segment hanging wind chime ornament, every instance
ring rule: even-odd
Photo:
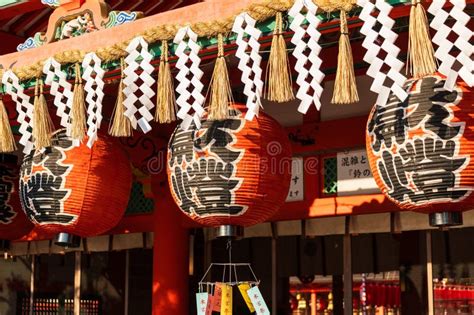
[[[263,297],[259,288],[260,282],[257,278],[250,264],[246,263],[233,263],[212,263],[209,267],[199,283],[199,291],[196,296],[197,315],[212,315],[214,311],[224,315],[232,315],[234,302],[233,297],[233,291],[237,288],[250,313],[260,315],[270,315],[269,309]],[[219,269],[223,271],[219,281],[212,281],[212,270]],[[252,276],[252,280],[246,280],[238,274],[244,269],[249,269],[244,273]],[[211,280],[204,281],[209,278]]]
[[[33,228],[33,224],[30,222],[21,208],[20,197],[18,187],[18,171],[19,167],[17,163],[18,158],[16,155],[8,154],[1,154],[0,157],[0,250],[7,250],[9,246],[9,241],[18,239],[28,234]]]
[[[385,105],[376,104],[369,117],[366,140],[370,166],[377,184],[383,193],[401,208],[429,214],[430,225],[441,227],[445,226],[462,225],[462,211],[470,210],[474,201],[474,130],[468,124],[474,114],[472,87],[459,79],[452,89],[448,78],[441,74],[435,73],[436,65],[433,48],[429,36],[426,14],[420,1],[414,0],[410,20],[409,45],[409,68],[414,78],[406,81],[403,88],[408,97],[402,102],[396,93],[391,93]]]
[[[201,128],[196,128],[193,124],[187,131],[177,128],[171,137],[169,142],[167,167],[169,183],[173,198],[182,211],[193,220],[206,226],[218,227],[218,236],[241,236],[243,227],[260,223],[270,218],[284,203],[290,185],[290,170],[285,165],[291,161],[291,149],[288,138],[282,127],[270,117],[263,113],[251,121],[245,119],[247,108],[243,105],[233,105],[229,111],[229,118],[225,120],[203,120]]]
[[[80,245],[80,237],[90,237],[106,232],[115,226],[122,217],[128,203],[131,185],[131,170],[129,160],[120,146],[110,138],[101,135],[90,149],[84,142],[76,147],[64,129],[54,133],[52,146],[43,151],[36,151],[24,157],[20,173],[20,187],[21,203],[24,211],[35,226],[35,230],[49,234],[57,234],[56,243],[60,245],[72,247]]]

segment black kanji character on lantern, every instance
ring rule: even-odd
[[[9,204],[10,196],[13,191],[13,182],[12,180],[14,177],[12,170],[4,165],[0,165],[0,224],[10,224],[16,215],[16,214],[11,205]]]
[[[178,127],[172,137],[173,139],[168,148],[169,150],[169,158],[168,162],[170,167],[175,163],[180,164],[183,162],[190,163],[193,159],[193,144],[192,140],[195,136],[195,130],[182,130]]]
[[[234,133],[240,130],[243,125],[242,119],[232,118],[221,121],[207,121],[203,122],[201,129],[185,131],[176,130],[169,148],[170,152],[169,163],[171,181],[175,195],[181,201],[180,208],[187,213],[194,213],[200,216],[225,214],[236,215],[244,211],[246,207],[234,204],[235,192],[243,181],[235,176],[236,170],[236,164],[242,156],[242,150],[236,149],[232,146],[236,140]]]
[[[241,129],[242,125],[242,121],[239,119],[231,118],[226,120],[216,121],[205,121],[202,126],[201,130],[196,134],[196,138],[194,141],[194,148],[199,152],[203,152],[208,151],[219,158],[226,163],[231,163],[237,161],[241,155],[241,151],[234,148],[232,148],[232,144],[235,140],[234,133]]]
[[[62,163],[66,157],[65,152],[74,145],[64,131],[56,134],[53,139],[53,146],[45,149],[45,152],[33,152],[28,156],[26,156],[22,167],[20,182],[20,195],[25,211],[29,218],[39,223],[52,223],[65,224],[70,223],[77,217],[64,212],[64,202],[70,194],[70,190],[65,188],[65,177],[71,167]],[[33,172],[34,167],[38,167],[37,171]]]
[[[371,145],[374,151],[378,152],[384,143],[386,148],[390,148],[394,142],[399,145],[403,145],[407,136],[408,130],[415,129],[421,127],[444,140],[452,139],[460,133],[461,126],[447,124],[446,119],[451,115],[446,105],[455,103],[458,99],[458,93],[456,90],[448,91],[443,88],[445,81],[434,77],[428,77],[417,81],[413,80],[407,82],[404,88],[409,92],[407,99],[401,103],[395,95],[391,95],[386,106],[376,106],[371,120],[368,125],[368,131],[373,137]]]
[[[410,129],[417,128],[422,122],[424,128],[444,140],[452,139],[460,133],[461,126],[451,126],[444,121],[451,115],[445,104],[454,104],[458,98],[458,90],[448,91],[444,88],[445,81],[432,77],[427,77],[419,81],[420,84],[416,85],[415,90],[411,92],[409,98],[404,102],[408,102],[410,107],[415,105],[415,109],[408,114],[408,125]]]
[[[61,201],[68,195],[68,190],[61,190],[62,178],[58,176],[50,175],[45,172],[40,172],[31,176],[30,180],[29,180],[23,184],[22,193],[22,197],[28,216],[33,217],[36,222],[41,223],[49,222],[62,223],[70,223],[75,217],[75,216],[63,213],[61,213]]]
[[[391,95],[386,105],[382,106],[377,105],[374,110],[373,116],[368,125],[368,130],[371,135],[373,135],[373,140],[371,145],[374,150],[378,152],[384,143],[387,148],[391,148],[394,139],[399,145],[403,143],[405,139],[405,131],[408,123],[406,117],[406,109],[408,106],[408,102],[399,102],[399,99],[395,95]]]
[[[455,157],[455,151],[456,145],[454,141],[444,141],[429,137],[427,138],[416,138],[407,142],[405,148],[399,151],[401,153],[396,155],[387,150],[382,151],[382,159],[378,163],[378,169],[386,186],[389,188],[388,193],[391,197],[399,202],[404,202],[408,201],[417,204],[439,200],[446,200],[455,201],[464,197],[468,192],[466,189],[456,188],[456,181],[457,175],[462,169],[466,162],[467,158]]]

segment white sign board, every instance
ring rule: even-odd
[[[338,196],[357,195],[379,193],[381,192],[376,184],[371,172],[365,149],[355,150],[343,152],[339,152],[337,155],[337,186]]]
[[[304,199],[304,162],[302,157],[295,157],[292,159],[291,176],[291,182],[290,187],[286,201],[286,202],[303,201]]]

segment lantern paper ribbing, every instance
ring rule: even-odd
[[[29,219],[36,225],[35,230],[50,235],[56,233],[67,233],[82,237],[89,237],[103,233],[114,227],[122,217],[128,203],[131,185],[131,170],[129,161],[123,150],[116,142],[104,135],[99,137],[92,148],[87,147],[83,142],[80,146],[74,146],[71,138],[67,136],[64,129],[55,133],[53,137],[53,146],[42,153],[37,151],[25,156],[20,173],[20,191],[22,206]]]
[[[357,4],[363,8],[359,16],[364,23],[360,31],[366,37],[361,45],[368,50],[363,59],[370,65],[366,74],[374,79],[372,84],[370,90],[378,94],[377,104],[383,106],[387,103],[391,91],[402,101],[406,100],[407,94],[402,87],[406,79],[400,72],[405,64],[398,59],[400,49],[394,44],[398,36],[392,29],[395,22],[389,15],[393,7],[384,0],[376,0],[374,4],[367,0],[358,0]],[[382,60],[379,56],[381,51],[387,54]],[[377,16],[370,15],[375,9],[379,11]],[[386,74],[383,70],[383,66],[388,66],[389,70]],[[374,28],[380,23],[381,28],[378,32]],[[380,36],[383,40],[379,41]]]
[[[88,116],[87,121],[88,130],[87,131],[88,140],[87,145],[91,148],[97,138],[97,134],[101,124],[102,118],[102,103],[104,95],[103,89],[104,85],[103,77],[105,73],[101,66],[102,62],[95,53],[90,53],[85,56],[82,65],[84,71],[82,77],[85,82],[84,89],[86,93],[87,111]]]
[[[242,71],[242,75],[241,79],[244,84],[244,93],[247,97],[247,101],[246,105],[248,110],[245,117],[247,120],[251,120],[258,115],[261,104],[261,97],[263,89],[263,82],[261,78],[262,74],[261,63],[262,58],[259,54],[260,44],[258,40],[261,35],[261,31],[255,27],[256,21],[248,13],[242,13],[236,17],[233,26],[232,31],[237,34],[236,42],[237,46],[236,56],[239,60],[238,68]],[[249,52],[246,51],[250,48]]]
[[[288,138],[281,126],[269,116],[262,114],[252,121],[244,119],[246,107],[242,105],[235,105],[229,112],[229,119],[218,121],[203,120],[201,128],[197,130],[193,124],[188,131],[176,129],[169,142],[167,167],[170,187],[174,200],[183,212],[197,222],[209,226],[231,225],[240,226],[247,226],[263,222],[274,214],[284,202],[289,188],[290,168],[285,166],[291,165],[291,150]]]
[[[474,199],[474,129],[469,124],[474,113],[472,89],[459,82],[453,91],[444,90],[445,78],[439,75],[431,75],[417,80],[413,79],[406,82],[405,87],[409,97],[402,103],[392,93],[386,106],[375,105],[369,118],[367,134],[367,148],[371,169],[377,184],[385,195],[403,209],[429,213],[471,210]]]
[[[151,88],[155,81],[151,75],[154,69],[150,62],[153,57],[148,50],[148,43],[141,37],[137,37],[131,41],[126,50],[129,54],[125,59],[126,66],[123,72],[125,76],[123,82],[125,86],[124,91],[125,96],[124,105],[126,108],[124,115],[130,119],[133,128],[137,130],[137,124],[144,133],[149,132],[152,128],[149,122],[153,120],[153,116],[150,111],[155,106],[152,99],[156,92]],[[139,97],[135,94],[140,91],[142,95]],[[139,85],[139,80],[142,83]],[[137,108],[137,101],[139,104]]]
[[[71,111],[73,99],[73,90],[72,85],[67,81],[67,77],[66,73],[61,70],[61,64],[53,58],[49,58],[45,63],[43,68],[43,72],[46,76],[45,81],[44,81],[46,85],[50,85],[50,92],[54,97],[54,104],[57,109],[57,116],[60,117],[60,124],[69,131],[71,130],[71,125],[69,115]]]
[[[200,47],[197,43],[197,34],[192,31],[190,27],[184,27],[179,30],[174,39],[174,43],[178,45],[176,49],[176,55],[178,58],[176,65],[179,71],[176,77],[179,83],[176,87],[176,91],[180,96],[175,100],[179,108],[177,115],[178,118],[182,119],[181,128],[187,130],[193,122],[199,128],[204,111],[203,105],[205,101],[202,91],[204,86],[201,81],[204,72],[199,68],[201,60],[199,56]],[[192,78],[188,77],[192,74]]]
[[[320,24],[320,20],[316,15],[318,8],[311,0],[297,0],[294,5],[288,13],[293,19],[290,28],[294,33],[291,42],[296,46],[292,54],[296,59],[295,70],[298,74],[296,82],[299,87],[296,97],[302,102],[297,110],[305,115],[309,108],[313,103],[319,111],[321,105],[320,98],[323,91],[321,84],[325,76],[320,69],[322,62],[319,55],[322,48],[318,43],[321,35],[317,28]],[[306,19],[309,25],[304,29],[303,24]],[[301,12],[304,7],[307,12],[304,16]],[[310,62],[312,66],[308,68]],[[310,82],[307,77],[311,78]],[[309,39],[305,39],[307,35]],[[312,94],[308,93],[312,90]]]
[[[467,26],[471,18],[468,14],[463,11],[466,6],[466,1],[462,0],[450,0],[453,5],[449,12],[442,8],[449,1],[441,0],[434,0],[428,10],[434,17],[430,26],[437,31],[432,40],[438,46],[435,55],[441,62],[439,72],[447,76],[445,88],[451,91],[455,86],[459,75],[471,88],[474,84],[474,64],[472,60],[472,55],[474,52],[473,45],[470,43],[473,33]],[[454,44],[448,37],[453,32],[458,36]],[[446,22],[451,19],[455,21],[452,27]]]
[[[6,93],[8,93],[16,104],[16,109],[18,113],[17,121],[19,122],[20,126],[19,130],[21,134],[20,143],[24,146],[23,153],[28,154],[32,150],[34,145],[33,140],[32,134],[33,122],[33,111],[34,107],[29,96],[24,93],[24,89],[19,80],[17,76],[10,69],[3,74],[2,82],[6,89]]]
[[[0,240],[15,240],[24,236],[30,232],[33,228],[33,226],[21,209],[18,187],[18,166],[16,162],[17,157],[13,155],[1,155],[0,170],[1,170],[0,181]]]

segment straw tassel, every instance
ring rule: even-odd
[[[283,34],[283,18],[281,12],[277,12],[276,17],[275,26],[267,69],[266,79],[267,83],[266,88],[266,98],[271,101],[282,102],[287,102],[295,99],[293,91],[291,74],[286,44]]]
[[[333,96],[331,103],[336,104],[346,104],[355,103],[359,101],[356,82],[351,46],[349,37],[347,21],[347,15],[346,11],[342,10],[340,12],[341,33],[339,41],[339,46],[338,63]]]
[[[222,34],[218,34],[218,53],[211,81],[209,107],[209,114],[208,116],[210,120],[226,120],[229,116],[229,105],[233,103],[233,99],[229,76],[224,53],[224,43]]]
[[[176,103],[174,91],[174,86],[169,63],[168,56],[168,43],[166,40],[162,40],[162,45],[158,77],[157,105],[155,115],[155,121],[162,123],[170,123],[176,120]]]
[[[437,66],[434,49],[430,38],[428,22],[427,16],[424,8],[420,0],[412,0],[412,5],[410,14],[409,31],[409,35],[408,64],[409,70],[413,77],[418,78],[437,72]]]
[[[47,103],[45,97],[43,93],[43,84],[42,80],[38,78],[36,81],[35,90],[34,102],[33,123],[33,130],[32,132],[35,143],[36,150],[41,148],[50,147],[52,144],[51,136],[54,131],[54,126],[48,111]]]
[[[86,116],[85,109],[84,92],[84,88],[82,82],[81,71],[80,66],[77,62],[75,65],[75,83],[73,95],[73,102],[71,112],[72,125],[71,136],[72,138],[80,141],[84,138],[86,131]]]
[[[124,101],[124,82],[123,84],[124,77],[124,73],[123,71],[125,67],[123,57],[120,61],[121,65],[121,77],[118,89],[118,93],[114,110],[113,115],[112,113],[113,118],[108,131],[109,134],[115,137],[128,137],[132,136],[132,129],[130,120],[124,114],[125,110]]]
[[[10,125],[8,114],[1,96],[0,97],[0,153],[9,153],[17,150],[16,144]]]

